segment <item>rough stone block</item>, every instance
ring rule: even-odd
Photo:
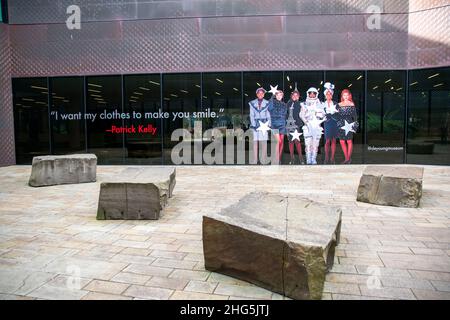
[[[54,155],[34,157],[32,163],[32,169],[29,181],[29,185],[35,187],[56,185],[65,184],[72,184],[92,182],[96,182],[96,177],[97,157],[93,154],[75,154],[71,155],[62,155],[58,156]]]
[[[125,169],[119,174],[101,183],[97,216],[97,220],[116,219],[143,220],[156,220],[160,218],[162,210],[167,204],[168,198],[172,197],[173,192],[176,182],[175,178],[176,174],[175,168],[158,167],[144,168],[138,168],[130,167]]]
[[[203,217],[203,244],[206,270],[222,273],[247,281],[294,299],[321,299],[326,273],[333,265],[335,247],[339,242],[342,209],[322,205],[294,195],[283,195],[264,193],[253,193],[244,197],[237,203],[216,214],[211,214]]]
[[[419,206],[422,195],[423,168],[415,167],[397,167],[375,166],[369,166],[364,171],[359,184],[357,196],[357,201],[380,205],[400,207],[416,208]]]

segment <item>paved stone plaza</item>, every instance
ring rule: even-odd
[[[96,214],[100,183],[126,167],[98,166],[97,183],[32,188],[27,185],[31,166],[0,167],[0,298],[5,299],[283,299],[282,296],[229,277],[204,270],[201,234],[202,214],[218,211],[252,191],[263,191],[300,194],[316,200],[341,206],[343,210],[341,244],[337,247],[335,265],[327,277],[323,299],[450,299],[450,167],[425,167],[423,198],[419,210],[376,206],[356,202],[356,193],[363,166],[297,167],[178,167],[174,194],[160,221],[96,221]]]

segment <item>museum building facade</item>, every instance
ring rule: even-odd
[[[160,165],[173,163],[172,150],[180,142],[172,136],[176,129],[183,129],[195,136],[194,130],[218,129],[231,135],[238,130],[247,131],[251,127],[249,102],[255,99],[255,89],[276,86],[285,91],[285,100],[296,87],[303,101],[309,88],[316,87],[323,102],[325,82],[335,84],[334,99],[337,103],[344,88],[350,90],[356,107],[358,126],[353,138],[354,148],[353,163],[450,165],[450,35],[448,28],[450,5],[447,1],[344,0],[252,1],[197,0],[177,1],[78,1],[81,17],[80,29],[68,26],[70,0],[43,1],[35,5],[23,0],[2,1],[3,21],[0,25],[0,61],[2,68],[0,80],[0,106],[2,131],[0,165],[29,164],[35,155],[95,152],[100,164]],[[202,149],[213,141],[201,135]],[[337,163],[343,155],[338,143]],[[323,138],[319,153],[323,155]]]

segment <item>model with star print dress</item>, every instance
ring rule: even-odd
[[[341,92],[341,101],[339,104],[339,115],[338,122],[339,136],[340,144],[344,154],[345,160],[342,164],[351,164],[352,160],[353,146],[353,134],[356,133],[358,126],[357,110],[353,101],[351,92],[347,88]]]

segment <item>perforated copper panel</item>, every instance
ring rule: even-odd
[[[298,16],[246,17],[230,17],[187,19],[121,21],[84,23],[80,31],[69,31],[64,24],[37,25],[15,25],[11,27],[13,66],[13,76],[46,76],[53,75],[123,73],[221,71],[239,70],[366,69],[402,69],[407,67],[406,53],[408,48],[407,31],[408,27],[406,14],[383,16],[382,30],[370,31],[365,28],[366,16],[359,15],[302,17]]]
[[[1,134],[0,145],[0,166],[10,165],[15,163],[14,125],[12,102],[12,95],[11,80],[10,76],[11,66],[9,45],[8,26],[0,23],[0,64],[1,68],[0,77],[0,130]]]
[[[446,6],[450,4],[449,0],[409,0],[409,11],[412,12],[428,9],[431,9]]]
[[[450,66],[450,5],[444,8],[426,11],[411,13],[409,17],[409,50],[408,65],[410,69],[419,68],[424,68],[436,66]],[[438,3],[443,1],[434,1]]]
[[[388,0],[300,0],[296,1],[262,0],[227,1],[223,0],[198,0],[170,1],[86,0],[77,2],[82,12],[82,30],[68,30],[65,24],[67,6],[74,3],[70,0],[44,0],[34,4],[24,0],[9,0],[11,31],[13,76],[44,76],[55,75],[166,72],[227,71],[244,70],[395,69],[448,65],[450,41],[448,31],[449,1],[435,0],[431,1],[417,0],[406,1]],[[370,5],[378,5],[384,11],[380,30],[369,30],[367,26],[369,15],[365,13]],[[23,23],[39,23],[36,25],[19,25]]]
[[[20,0],[9,0],[10,22],[14,24],[47,23],[64,23],[67,17],[66,9],[69,5],[76,4],[82,9],[83,21],[99,21],[149,19],[158,19],[196,17],[252,16],[271,15],[276,15],[349,14],[366,12],[367,8],[372,5],[379,5],[385,13],[408,13],[408,0],[280,0],[175,0],[167,1],[145,0],[134,1],[126,0],[80,0],[76,1],[70,0],[42,0],[38,1]]]

